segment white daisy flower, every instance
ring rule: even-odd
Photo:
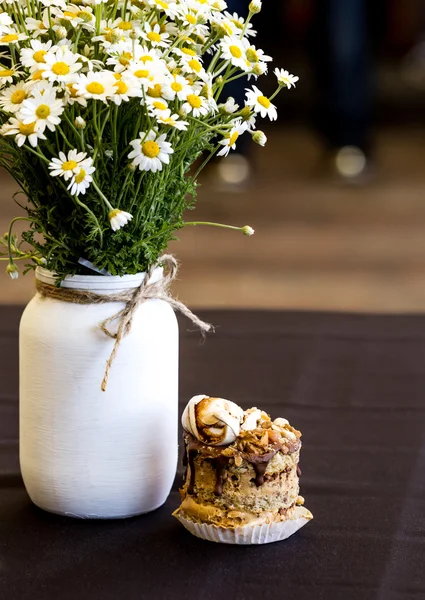
[[[227,156],[231,150],[236,150],[236,143],[238,139],[247,129],[247,124],[240,121],[238,121],[224,138],[218,143],[224,146],[217,154],[217,156]]]
[[[21,41],[28,39],[28,36],[22,33],[16,32],[12,30],[13,31],[7,32],[3,32],[0,36],[0,46],[4,45],[7,46],[18,43]]]
[[[191,58],[187,59],[182,57],[181,62],[181,68],[184,73],[189,74],[193,74],[202,79],[208,78],[208,75],[201,63],[199,58]]]
[[[130,213],[118,209],[114,209],[109,212],[108,218],[109,217],[111,227],[114,232],[125,226],[129,222],[131,221],[133,217]]]
[[[43,43],[35,39],[30,41],[30,48],[23,48],[20,52],[21,62],[23,66],[29,68],[33,70],[39,69],[41,64],[45,64],[45,56],[49,50],[53,51],[53,52],[57,50],[57,46],[52,47],[52,41],[50,41]]]
[[[22,106],[22,102],[28,97],[28,91],[25,82],[19,82],[18,84],[10,86],[3,91],[0,97],[0,104],[4,110],[10,113],[15,113],[20,110]]]
[[[127,157],[132,160],[132,166],[137,167],[142,171],[151,171],[154,173],[162,170],[164,164],[169,164],[169,155],[174,153],[170,143],[166,142],[166,134],[159,135],[153,129],[148,133],[140,132],[140,138],[129,142],[133,149]]]
[[[64,110],[63,101],[56,98],[56,94],[52,87],[44,90],[32,89],[32,97],[24,100],[19,115],[25,125],[34,122],[44,131],[46,127],[51,131],[55,131],[55,126],[61,122],[60,116]]]
[[[171,110],[166,110],[168,111],[164,111],[157,115],[157,120],[158,124],[167,126],[172,127],[178,130],[182,131],[186,131],[188,127],[188,122],[181,120],[177,114],[171,114]]]
[[[271,56],[265,54],[262,49],[256,49],[255,45],[251,45],[248,40],[244,40],[244,46],[247,59],[250,63],[269,62],[273,60]]]
[[[25,22],[26,28],[28,32],[32,32],[33,37],[38,37],[47,34],[50,26],[49,23],[48,13],[47,9],[45,9],[42,16],[42,20],[39,20],[32,17],[26,17]]]
[[[141,85],[138,79],[132,75],[124,73],[121,77],[117,72],[114,76],[116,80],[112,87],[114,91],[110,98],[118,107],[123,101],[127,102],[134,97],[142,97],[142,92]]]
[[[133,49],[131,43],[128,43],[132,40],[124,40],[115,45],[114,48],[107,51],[110,55],[106,62],[107,65],[113,65],[116,72],[122,72],[127,69],[131,61],[135,59],[133,55]],[[137,43],[135,46],[136,50],[141,50],[141,48]]]
[[[173,50],[173,54],[182,58],[186,60],[190,60],[192,58],[198,58],[198,54],[195,49],[187,47],[184,47],[180,48],[176,48]]]
[[[43,67],[42,77],[52,82],[67,83],[75,81],[76,73],[82,68],[82,64],[79,60],[80,56],[70,51],[67,46],[61,46],[55,51],[50,51],[44,55],[45,63]]]
[[[92,165],[92,159],[87,157],[86,152],[79,152],[75,149],[69,151],[67,156],[64,152],[59,152],[59,158],[53,158],[49,164],[50,175],[54,177],[59,176],[63,177],[66,182],[76,174],[77,174],[81,168],[86,169]]]
[[[146,104],[148,108],[150,115],[158,116],[166,111],[169,111],[167,102],[161,98],[156,98],[148,96],[146,99]]]
[[[159,11],[164,12],[167,16],[172,18],[178,15],[179,9],[176,3],[171,1],[170,2],[163,0],[146,0],[148,5],[154,7]]]
[[[192,90],[192,93],[187,96],[186,101],[182,106],[182,110],[187,114],[192,114],[192,116],[196,118],[200,116],[204,116],[210,112],[210,109],[207,101],[204,97],[200,96],[200,92]]]
[[[146,95],[151,98],[157,98],[155,99],[163,98],[164,91],[163,90],[163,83],[154,83],[152,86],[152,84],[148,87],[146,91]]]
[[[261,117],[264,118],[268,116],[271,121],[278,119],[277,118],[277,112],[276,108],[267,97],[263,95],[261,91],[254,85],[252,90],[246,88],[246,96],[247,98],[246,105],[251,108],[257,113],[260,113]]]
[[[241,34],[245,27],[245,20],[242,16],[241,18],[235,11],[232,16],[232,14],[228,12],[224,12],[224,17],[226,17],[228,21],[233,28],[233,33],[237,33]],[[248,23],[245,30],[245,36],[247,37],[252,36],[250,37],[254,37],[258,34],[253,28],[252,24]]]
[[[266,74],[268,70],[268,66],[266,62],[259,62],[257,63],[250,63],[250,66],[251,70],[248,74],[248,81],[253,75],[256,79],[260,76]]]
[[[75,29],[79,26],[86,30],[93,31],[95,24],[95,19],[92,8],[87,6],[78,6],[74,4],[68,4],[64,11],[56,9],[57,10],[52,11],[60,21],[68,21]]]
[[[20,147],[28,140],[32,147],[36,147],[38,144],[38,140],[46,140],[42,130],[37,127],[35,122],[27,124],[25,124],[20,120],[16,118],[11,118],[2,134],[5,135],[14,135],[16,143]]]
[[[102,101],[107,103],[107,98],[113,96],[116,91],[114,87],[116,81],[112,72],[110,71],[102,71],[98,72],[90,72],[86,74],[80,74],[75,82],[73,87],[76,89],[78,94],[83,97]]]
[[[245,48],[242,40],[235,37],[231,37],[225,36],[220,44],[223,59],[230,61],[232,65],[237,67],[243,70],[247,70],[247,60],[245,52]],[[248,69],[250,68],[248,65]]]
[[[64,89],[65,94],[64,97],[65,103],[68,105],[72,105],[76,103],[84,107],[88,106],[87,105],[87,101],[84,97],[80,96],[78,91],[75,87],[73,83],[67,83]]]
[[[152,47],[155,48],[159,47],[166,48],[170,45],[170,35],[166,32],[162,32],[159,24],[156,24],[152,27],[149,23],[145,23],[144,29],[141,33],[142,37],[151,44]]]
[[[84,166],[80,166],[76,172],[72,175],[71,181],[67,188],[72,195],[76,195],[85,194],[86,190],[90,187],[90,183],[93,181],[92,175],[96,170],[94,166],[91,158],[87,158],[84,162],[85,164]]]
[[[164,70],[161,62],[157,60],[148,60],[144,61],[131,61],[127,68],[127,72],[128,72],[139,80],[140,84],[146,89],[153,85],[155,82],[165,80]]]
[[[291,74],[285,69],[281,69],[275,68],[274,73],[280,86],[286,87],[289,89],[296,86],[294,85],[299,81],[299,77]]]
[[[12,83],[13,81],[14,76],[20,75],[21,73],[14,68],[6,68],[0,65],[0,87],[2,87],[8,83]]]
[[[128,21],[121,18],[119,18],[111,23],[110,28],[113,31],[117,31],[122,35],[120,36],[128,37],[134,32],[139,36],[141,33],[140,24],[140,20],[132,20]]]
[[[187,79],[179,75],[174,75],[164,83],[163,88],[163,97],[168,100],[173,100],[177,97],[181,102],[187,99],[188,94],[192,93],[192,87]]]

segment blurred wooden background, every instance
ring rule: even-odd
[[[182,263],[175,293],[192,307],[241,307],[321,309],[359,311],[423,311],[425,303],[425,131],[421,128],[384,129],[376,135],[375,176],[366,186],[347,187],[324,175],[321,169],[321,149],[313,135],[304,129],[282,127],[269,131],[269,143],[265,148],[253,147],[254,175],[248,186],[233,191],[219,186],[212,170],[205,177],[196,212],[190,213],[190,219],[211,220],[240,225],[249,224],[257,230],[255,236],[248,238],[235,232],[210,228],[189,228],[182,232],[180,241],[169,247]],[[1,271],[0,276],[0,303],[26,303],[33,293],[33,274],[12,281]],[[11,198],[15,186],[3,172],[0,177],[0,231],[6,231],[9,221],[18,211]]]

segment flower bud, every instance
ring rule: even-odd
[[[12,262],[11,262],[7,265],[6,269],[6,273],[9,274],[12,279],[17,279],[19,276],[19,271],[15,264]]]
[[[267,64],[265,63],[258,62],[254,64],[251,73],[258,77],[266,73],[268,69]]]
[[[245,121],[249,121],[252,116],[252,114],[250,108],[247,106],[245,106],[240,112],[240,114],[243,120]]]
[[[249,11],[254,14],[256,14],[260,12],[262,8],[262,1],[260,0],[252,0],[249,5]]]
[[[243,235],[250,236],[254,235],[255,231],[254,229],[247,225],[242,228]]]
[[[62,26],[55,28],[55,33],[58,40],[63,40],[67,38],[67,35],[68,33],[66,28]]]
[[[263,131],[258,130],[253,133],[252,138],[255,143],[261,146],[265,146],[267,142],[267,138]]]
[[[74,124],[77,129],[84,129],[86,126],[86,122],[81,116],[77,116],[74,121]]]

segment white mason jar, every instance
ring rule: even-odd
[[[101,392],[101,383],[114,343],[99,327],[100,323],[123,308],[124,304],[113,302],[102,304],[79,305],[41,296],[37,293],[23,313],[20,329],[20,463],[25,486],[34,504],[50,512],[81,518],[124,518],[154,510],[164,503],[170,491],[176,473],[178,449],[178,325],[173,309],[163,300],[149,299],[138,308],[134,317],[131,332],[122,341],[111,369],[107,390]],[[61,283],[64,287],[107,295],[140,286],[145,274],[118,277],[98,276],[69,276]],[[54,284],[54,274],[40,267],[35,274],[43,283]],[[162,268],[156,268],[150,282],[158,281],[162,276]]]

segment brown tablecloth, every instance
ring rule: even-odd
[[[292,599],[301,600],[425,600],[425,316],[397,317],[229,311],[201,313],[218,326],[216,334],[200,345],[198,334],[186,332],[187,322],[181,322],[181,404],[197,392],[228,397],[246,408],[257,404],[275,416],[286,416],[303,434],[301,491],[316,519],[287,541],[260,547],[230,547],[205,542],[190,536],[170,515],[179,502],[177,483],[165,506],[149,515],[118,522],[77,521],[47,514],[31,505],[20,479],[18,461],[18,362],[17,333],[20,308],[0,309],[0,598],[6,600],[43,599],[77,600],[94,599],[211,600]]]

